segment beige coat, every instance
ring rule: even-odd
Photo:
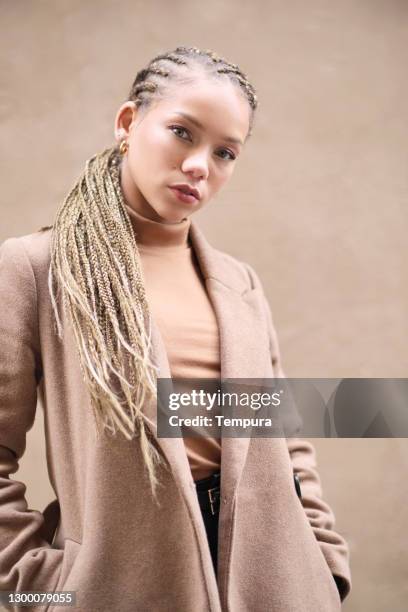
[[[340,609],[340,597],[332,574],[338,577],[342,599],[350,588],[347,543],[333,530],[334,518],[329,506],[322,500],[312,444],[298,439],[223,439],[218,574],[218,585],[214,572],[201,513],[182,439],[157,439],[172,469],[161,473],[160,508],[152,502],[137,440],[96,438],[87,393],[80,370],[73,336],[65,318],[63,343],[57,338],[47,284],[51,230],[45,230],[4,242],[0,254],[0,590],[68,590],[78,592],[76,610],[83,612],[228,612],[328,612]],[[223,378],[270,377],[282,374],[272,319],[258,278],[250,267],[211,247],[193,222],[190,236],[219,323],[221,347],[221,372]],[[43,512],[27,509],[24,484],[8,478],[17,470],[35,414],[38,393],[44,412],[48,472],[57,499]],[[170,377],[168,360],[160,334],[154,323],[154,357],[162,377]],[[303,502],[297,498],[293,480],[294,470],[300,476]],[[156,423],[155,405],[151,402],[145,406],[146,417]]]

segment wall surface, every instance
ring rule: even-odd
[[[228,186],[199,216],[199,223],[212,244],[253,265],[261,277],[272,308],[288,377],[406,377],[408,359],[407,284],[408,108],[408,4],[402,0],[314,0],[194,1],[80,0],[1,0],[0,5],[0,118],[3,144],[0,167],[2,189],[0,239],[29,233],[50,222],[87,158],[113,142],[113,121],[117,107],[123,102],[135,74],[155,54],[184,44],[213,49],[243,67],[258,90],[260,105],[253,134]],[[408,608],[407,494],[408,440],[351,440],[316,440],[325,497],[334,508],[338,527],[350,542],[354,589],[343,608],[349,612],[403,612]],[[16,478],[26,482],[29,507],[42,510],[55,495],[47,480],[41,409],[33,429],[28,433],[27,450]]]

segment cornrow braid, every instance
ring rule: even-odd
[[[181,65],[187,65],[187,63],[183,58],[178,55],[177,54],[178,49],[175,50],[177,51],[168,53],[161,54],[157,56],[152,60],[151,59],[150,65],[156,61],[165,60],[176,63],[176,64]]]
[[[134,101],[138,107],[148,106],[153,100],[155,96],[163,95],[167,86],[172,82],[176,82],[183,79],[191,73],[198,70],[216,78],[224,76],[228,78],[239,87],[247,99],[251,109],[251,119],[250,132],[252,126],[253,116],[258,105],[257,95],[246,74],[240,70],[237,64],[230,63],[212,50],[202,50],[196,47],[188,47],[180,46],[173,51],[166,53],[162,53],[153,58],[147,66],[138,72],[129,93],[128,99]]]
[[[241,72],[237,68],[233,67],[226,67],[217,69],[217,73],[222,74],[228,74],[232,73],[238,81],[244,90],[250,103],[252,109],[255,110],[257,106],[257,98],[255,92],[253,88],[250,84],[245,76],[243,76]]]
[[[134,87],[134,92],[137,96],[145,91],[150,92],[154,92],[158,89],[158,85],[156,83],[152,82],[143,82],[138,84],[137,84],[135,88]]]
[[[169,71],[163,69],[158,67],[159,68],[157,68],[153,66],[148,70],[153,74],[157,74],[164,77],[168,77],[169,75]]]

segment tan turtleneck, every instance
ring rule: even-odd
[[[160,330],[166,349],[172,378],[220,378],[219,336],[217,321],[202,278],[193,250],[188,241],[190,220],[186,219],[179,223],[169,224],[153,221],[144,217],[126,205],[133,227],[140,254],[148,301],[152,315]],[[194,480],[205,478],[221,468],[221,440],[207,437],[184,438],[185,448]]]

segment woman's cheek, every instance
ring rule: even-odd
[[[160,147],[164,150],[169,150],[174,143],[174,137],[171,132],[161,129],[159,130],[153,130],[150,134],[149,143],[153,148]]]
[[[217,192],[226,184],[230,177],[229,173],[223,172],[218,172],[216,176],[214,177],[213,186],[215,190],[215,192]]]

